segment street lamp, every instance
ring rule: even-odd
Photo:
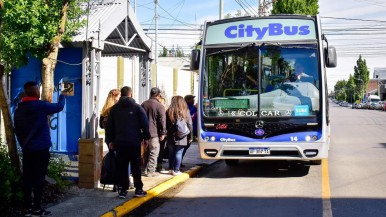
[[[364,96],[365,92],[365,90],[364,81],[360,78],[358,78],[354,77],[354,79],[361,81],[363,86],[363,91],[364,93],[360,95],[362,96],[360,97]],[[363,97],[361,101],[364,102],[363,99]]]

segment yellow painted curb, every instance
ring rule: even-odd
[[[174,186],[187,180],[191,177],[195,175],[200,171],[202,167],[200,166],[196,166],[185,172],[166,181],[151,189],[147,191],[147,196],[145,197],[138,198],[134,198],[116,207],[110,211],[100,216],[103,217],[120,217],[125,215],[132,211],[136,208],[167,190]]]

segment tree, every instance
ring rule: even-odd
[[[311,15],[316,15],[318,12],[318,8],[319,8],[318,4],[318,0],[281,0],[277,1],[274,1],[273,6],[273,8],[271,12],[273,14],[292,14]]]
[[[349,78],[346,84],[346,95],[348,96],[347,101],[351,103],[353,103],[354,102],[356,97],[355,96],[355,90],[356,84],[355,86],[355,81],[354,77],[350,74]]]
[[[162,57],[167,57],[168,55],[168,51],[166,47],[164,45],[162,52],[161,51],[159,56]]]
[[[88,1],[86,0],[64,0],[60,1],[34,0],[6,0],[0,12],[0,18],[2,22],[0,37],[0,60],[3,66],[0,69],[0,76],[10,72],[12,68],[26,65],[30,56],[43,60],[43,71],[48,73],[42,75],[43,91],[42,98],[50,101],[52,98],[53,76],[58,52],[59,44],[62,39],[68,40],[73,36],[77,34],[77,30],[85,23],[81,18],[85,11],[80,8],[80,3]],[[10,157],[15,166],[19,167],[19,161],[17,153],[16,144],[8,102],[8,97],[5,91],[5,86],[1,82],[0,93],[0,99],[2,111],[4,119],[6,138]],[[67,17],[71,22],[66,23]],[[68,30],[64,34],[65,28]]]
[[[334,87],[335,94],[335,98],[339,100],[345,100],[346,96],[346,89],[347,81],[345,80],[338,80]]]
[[[369,77],[370,73],[367,67],[366,60],[361,58],[363,57],[360,55],[358,61],[357,59],[357,64],[358,65],[354,66],[354,77],[356,86],[361,87],[356,89],[356,94],[361,96],[361,98],[364,97],[365,92],[366,94],[366,88],[364,87],[367,87],[369,81]]]

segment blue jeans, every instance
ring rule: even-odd
[[[182,157],[183,151],[185,146],[170,144],[168,144],[169,154],[169,160],[168,158],[169,164],[169,170],[174,170],[172,171],[177,172],[180,170],[180,166],[182,161]]]

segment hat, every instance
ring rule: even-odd
[[[157,87],[153,87],[152,89],[151,87],[150,94],[151,96],[155,96],[160,94],[161,92],[159,88]]]
[[[193,99],[196,97],[192,95],[187,95],[184,97],[185,101],[192,99]]]

